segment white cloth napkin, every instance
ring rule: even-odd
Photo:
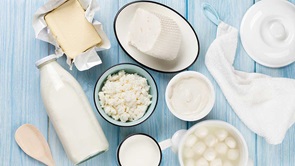
[[[210,46],[206,54],[205,63],[208,69],[219,85],[227,100],[233,109],[240,118],[252,131],[265,138],[268,143],[273,144],[280,144],[283,140],[288,129],[295,121],[295,80],[284,78],[276,78],[257,73],[248,73],[235,70],[232,65],[234,61],[238,39],[238,30],[222,22],[218,25],[217,37]]]

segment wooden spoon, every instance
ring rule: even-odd
[[[30,124],[25,124],[21,126],[20,126],[15,133],[15,139],[17,143],[24,152],[31,157],[49,166],[54,166],[55,164],[54,160],[53,160],[49,146],[46,140],[40,131],[34,126]]]

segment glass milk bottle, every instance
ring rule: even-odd
[[[56,61],[56,55],[50,55],[36,62],[36,65],[40,72],[40,79],[41,95],[49,118],[52,123],[59,138],[67,155],[74,164],[78,164],[96,155],[108,150],[109,145],[104,133],[97,120],[89,102],[82,88],[75,78],[60,66]]]

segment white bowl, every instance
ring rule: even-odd
[[[95,85],[94,90],[94,102],[98,112],[105,120],[114,125],[121,127],[130,127],[141,124],[142,123],[148,119],[153,113],[155,111],[158,100],[158,91],[156,83],[154,79],[148,71],[141,67],[137,65],[129,63],[120,63],[122,64],[115,65],[106,70],[98,79]],[[149,106],[144,115],[140,119],[130,122],[124,122],[118,121],[112,118],[108,115],[106,113],[101,106],[98,94],[101,90],[108,76],[115,73],[119,72],[119,71],[123,70],[128,73],[136,73],[141,76],[147,79],[148,85],[150,86],[150,90],[149,92],[152,97],[152,102]]]
[[[114,32],[119,44],[124,51],[133,59],[144,66],[156,71],[168,73],[178,72],[183,70],[189,67],[195,62],[198,57],[200,49],[199,42],[197,35],[193,28],[190,24],[183,16],[173,9],[163,4],[157,2],[149,1],[136,1],[127,4],[120,9],[117,14],[114,21]],[[135,13],[138,8],[140,8],[157,13],[160,13],[172,19],[176,22],[180,29],[182,38],[182,42],[177,58],[171,61],[161,60],[145,54],[139,51],[134,47],[128,44],[128,34],[130,23]]]
[[[235,127],[228,123],[223,121],[215,120],[207,120],[196,124],[189,129],[181,139],[180,143],[179,144],[178,156],[179,162],[181,166],[184,166],[184,162],[182,158],[184,143],[188,136],[192,134],[197,128],[204,127],[216,127],[225,129],[227,131],[235,138],[240,149],[240,157],[239,166],[247,166],[247,164],[251,165],[252,161],[253,160],[249,159],[248,152],[248,148],[243,136],[242,135]]]
[[[212,110],[215,100],[215,91],[213,86],[209,79],[202,74],[198,72],[192,71],[186,71],[178,74],[171,79],[166,88],[165,96],[165,100],[168,107],[168,108],[173,115],[182,120],[187,121],[195,121],[200,119],[204,117]],[[182,114],[178,111],[173,108],[169,99],[169,94],[173,86],[177,81],[188,77],[188,76],[197,78],[198,80],[206,84],[208,88],[209,100],[206,105],[201,111],[190,114]],[[187,108],[182,108],[185,109]]]

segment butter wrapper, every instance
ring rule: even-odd
[[[96,51],[100,51],[102,50],[109,49],[111,46],[110,42],[107,36],[103,30],[102,24],[98,21],[94,19],[95,12],[99,11],[99,7],[95,0],[79,0],[82,7],[85,11],[85,18],[92,24],[103,41],[101,45],[93,47],[77,56],[73,59],[67,57],[67,63],[70,67],[74,64],[79,71],[87,70],[94,66],[101,64],[102,62],[99,56]],[[33,20],[33,26],[35,33],[36,38],[49,43],[55,46],[55,54],[59,57],[63,56],[64,52],[63,51],[53,36],[51,32],[47,26],[47,24],[44,18],[46,14],[63,4],[67,0],[49,0],[46,4],[39,8],[35,14]]]

